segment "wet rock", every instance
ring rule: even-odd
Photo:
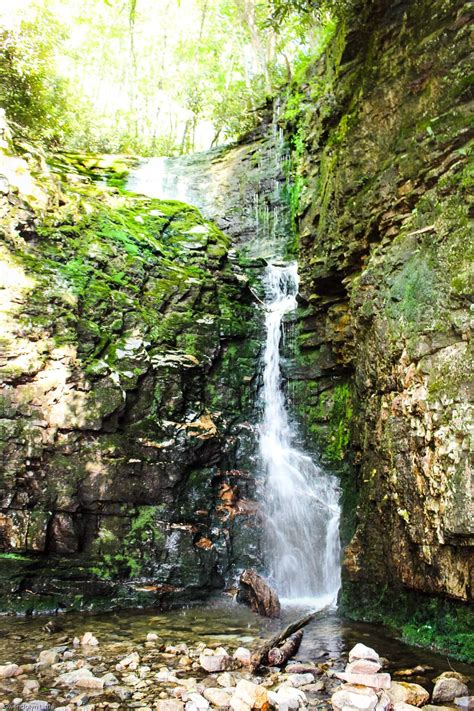
[[[80,668],[73,671],[64,673],[57,677],[56,682],[57,684],[65,686],[78,687],[92,689],[103,689],[104,683],[103,679],[100,679],[94,676],[90,669],[84,668]]]
[[[441,704],[454,701],[455,697],[463,697],[467,696],[469,692],[466,684],[456,678],[450,677],[444,677],[438,679],[435,684],[432,696],[433,702]]]
[[[4,679],[13,677],[17,676],[22,673],[22,668],[17,665],[12,663],[13,664],[8,664],[0,666],[0,679]]]
[[[279,599],[276,593],[261,576],[257,574],[255,570],[246,570],[241,574],[240,581],[241,589],[238,596],[238,600],[250,606],[252,610],[263,616],[271,618],[279,618],[281,611]]]
[[[228,692],[221,688],[210,687],[205,689],[203,693],[204,697],[214,706],[221,708],[227,708],[230,706],[230,702],[232,694]]]
[[[334,692],[331,698],[332,707],[337,711],[341,711],[348,708],[355,709],[360,709],[360,711],[373,711],[376,707],[378,702],[378,698],[374,690],[369,688],[362,688],[346,684]]]
[[[367,646],[361,643],[358,643],[353,647],[349,653],[349,662],[352,662],[356,660],[370,660],[377,663],[380,663],[380,658],[378,654],[374,649]]]
[[[366,659],[357,659],[353,661],[346,665],[345,671],[348,673],[357,674],[375,674],[383,667],[379,662]]]
[[[96,637],[90,632],[86,632],[82,637],[80,640],[80,644],[83,646],[97,646],[100,644],[99,643]]]
[[[160,638],[159,637],[156,633],[148,633],[146,639],[149,642],[154,642],[159,641]]]
[[[232,708],[236,708],[233,705],[234,700],[237,699],[241,701],[252,709],[260,709],[264,711],[269,707],[268,691],[264,687],[242,678],[237,684],[231,702]]]
[[[104,683],[104,688],[106,688],[120,684],[119,683],[119,682],[115,675],[113,673],[109,672],[102,677],[103,685]]]
[[[334,674],[336,677],[344,681],[352,684],[356,684],[377,689],[389,689],[391,684],[391,679],[390,675],[386,673],[374,674],[359,674],[344,672]]]
[[[405,677],[416,676],[424,673],[433,669],[426,665],[418,665],[412,668],[402,669],[395,671],[393,675],[399,677]]]
[[[219,648],[216,650],[205,649],[199,656],[199,663],[205,671],[212,673],[223,671],[228,667],[230,660],[228,653],[223,648]]]
[[[404,703],[418,707],[423,706],[429,699],[429,694],[423,687],[418,684],[405,682],[392,682],[390,689],[387,692],[393,704],[400,703]]]
[[[251,651],[246,648],[242,647],[238,647],[235,651],[233,655],[233,659],[238,662],[243,666],[249,667],[251,663]]]
[[[107,697],[117,698],[120,701],[125,701],[131,698],[132,694],[131,690],[123,686],[115,686],[108,689],[106,693]]]

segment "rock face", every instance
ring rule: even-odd
[[[299,364],[292,370],[292,393],[308,431],[322,448],[324,460],[343,469],[342,460],[351,454],[357,473],[343,471],[344,503],[343,533],[349,543],[345,556],[346,589],[373,589],[380,598],[381,585],[443,595],[462,602],[470,599],[474,585],[474,524],[468,424],[472,417],[472,364],[469,304],[472,246],[469,219],[467,156],[469,98],[461,69],[468,55],[468,10],[462,2],[391,2],[357,3],[357,13],[336,34],[325,57],[308,74],[306,84],[298,88],[299,119],[291,118],[293,131],[304,137],[305,150],[298,160],[300,251],[304,308],[300,310]]]
[[[2,195],[1,294],[2,341],[0,407],[1,472],[0,477],[0,552],[0,597],[3,609],[68,606],[72,598],[80,606],[100,597],[124,597],[134,605],[139,597],[151,602],[171,590],[196,597],[223,585],[225,573],[239,557],[242,568],[255,560],[252,484],[246,471],[235,467],[253,449],[254,379],[257,368],[259,317],[244,274],[228,257],[229,239],[196,210],[181,203],[122,197],[71,175],[59,177],[49,171],[40,155],[28,162],[19,155],[4,125],[1,164],[6,180]],[[122,588],[119,581],[139,578],[141,583]],[[21,597],[26,578],[30,597]]]

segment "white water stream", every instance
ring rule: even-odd
[[[296,309],[298,286],[297,262],[281,266],[268,265],[264,277],[266,308],[266,334],[263,375],[263,417],[259,429],[259,446],[261,463],[265,474],[265,483],[262,499],[264,518],[264,560],[268,576],[283,601],[319,608],[335,602],[340,585],[339,503],[336,479],[320,470],[309,456],[295,446],[296,434],[291,424],[283,390],[280,368],[280,347],[283,317]],[[204,208],[214,197],[200,163],[206,157],[202,154],[177,159],[161,158],[149,159],[130,175],[127,188],[154,198],[177,199]],[[259,194],[254,195],[256,231],[254,242],[259,255],[275,254],[283,250],[284,244],[277,244],[275,230],[269,229],[269,220],[260,221]],[[275,161],[281,160],[282,138],[275,140]]]
[[[264,551],[269,577],[282,599],[319,608],[335,602],[340,585],[339,497],[336,479],[320,470],[309,456],[293,445],[295,434],[291,425],[282,388],[280,366],[280,345],[282,334],[282,321],[285,315],[296,308],[298,287],[297,262],[283,266],[268,265],[264,278],[267,309],[266,314],[266,341],[264,354],[263,393],[264,414],[260,429],[260,453],[265,473],[264,507],[265,529]]]

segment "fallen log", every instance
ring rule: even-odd
[[[241,574],[240,581],[241,588],[237,598],[239,602],[243,602],[251,607],[253,611],[263,616],[271,618],[278,618],[280,615],[280,603],[277,594],[260,575],[257,574],[255,570],[246,570]]]
[[[269,666],[282,666],[297,653],[303,637],[304,631],[300,629],[285,641],[282,646],[272,648],[268,653],[267,658]]]
[[[280,646],[286,639],[315,619],[322,617],[326,614],[328,607],[322,608],[322,610],[310,613],[289,624],[280,632],[275,635],[258,649],[251,657],[251,668],[254,672],[268,663],[268,656],[270,651],[275,648]]]

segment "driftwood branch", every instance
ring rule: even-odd
[[[281,667],[285,665],[287,661],[293,657],[297,652],[300,646],[303,637],[304,631],[301,629],[292,635],[279,647],[275,647],[270,650],[267,656],[269,666],[277,666]]]
[[[307,614],[293,622],[266,642],[252,655],[251,662],[251,668],[254,672],[261,667],[268,663],[268,656],[270,651],[280,646],[286,639],[300,630],[313,620],[322,617],[327,613],[327,607],[322,610]]]

